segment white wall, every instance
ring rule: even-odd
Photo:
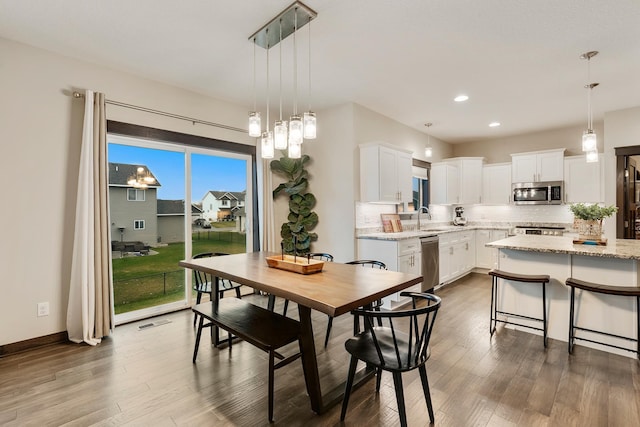
[[[453,145],[453,152],[455,157],[485,157],[487,164],[505,162],[511,162],[511,154],[515,153],[536,151],[559,148],[566,148],[565,156],[582,155],[581,142],[584,126],[572,126],[562,128],[548,130],[501,138]],[[594,129],[601,142],[604,133],[603,122],[594,122]],[[602,151],[602,143],[600,142],[600,151]]]
[[[66,310],[72,248],[77,174],[80,153],[83,101],[72,98],[68,93],[73,90],[89,89],[104,92],[109,99],[237,127],[244,128],[247,108],[222,102],[181,89],[61,56],[0,38],[0,149],[3,208],[0,214],[0,223],[4,227],[0,253],[0,296],[0,345],[21,341],[66,330]],[[108,105],[106,118],[132,123],[253,145],[255,140],[244,133],[220,129]],[[50,316],[36,317],[36,304],[45,301],[50,302]]]

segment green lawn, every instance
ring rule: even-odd
[[[114,303],[116,315],[122,313],[180,300],[184,298],[184,269],[178,266],[178,262],[185,258],[184,251],[185,243],[173,243],[163,247],[151,248],[158,254],[146,256],[135,256],[113,259]],[[246,252],[245,234],[233,232],[222,232],[205,230],[193,233],[193,253],[210,252],[241,253]]]

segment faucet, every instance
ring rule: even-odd
[[[417,211],[417,220],[418,218],[417,225],[417,231],[420,231],[421,229],[420,218],[421,218],[421,214],[423,211],[429,216],[427,217],[430,221],[432,219],[431,215],[429,212],[429,211],[428,207],[424,206],[421,206]]]

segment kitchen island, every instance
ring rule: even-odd
[[[638,287],[640,283],[640,241],[618,239],[609,241],[606,246],[574,244],[571,237],[540,236],[525,235],[511,237],[489,243],[485,246],[499,249],[498,265],[500,270],[522,274],[547,274],[552,278],[547,288],[548,334],[550,338],[568,341],[570,292],[565,282],[568,277],[608,285]],[[632,338],[637,337],[635,298],[579,292],[576,307],[576,320],[583,327]],[[501,294],[498,302],[500,310],[522,314],[533,317],[540,317],[540,287],[529,287],[507,282],[501,286]],[[627,348],[634,348],[628,341],[586,333],[582,336]],[[579,344],[634,358],[634,353],[580,340]],[[532,332],[527,327],[523,331]]]

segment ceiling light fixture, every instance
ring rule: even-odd
[[[267,70],[267,131],[262,133],[262,158],[273,158],[273,149],[284,149],[289,148],[288,156],[292,158],[299,158],[301,154],[301,146],[303,139],[314,139],[316,135],[316,114],[309,110],[303,114],[304,118],[299,115],[297,109],[298,98],[297,65],[297,47],[296,34],[299,29],[317,17],[317,13],[299,1],[295,2],[266,24],[248,39],[254,43],[254,63],[255,61],[255,45],[259,46],[267,50],[267,68],[269,67],[269,49],[280,43],[280,115],[279,120],[275,122],[274,133],[269,132],[269,74]],[[282,120],[282,46],[281,42],[293,33],[293,59],[294,71],[293,76],[294,96],[292,110],[292,114],[288,123]],[[309,107],[311,103],[311,36],[309,27]],[[253,118],[255,128],[255,111],[250,113],[250,122]],[[254,78],[254,95],[255,93],[255,76]]]
[[[466,95],[463,94],[456,96],[454,99],[455,102],[463,102],[468,100],[470,98]]]
[[[431,134],[427,133],[428,138],[427,145],[425,148],[425,157],[430,158],[433,156],[433,149],[430,143],[430,135]],[[427,127],[427,132],[432,125],[432,124],[433,123],[429,122],[424,125]]]
[[[497,127],[501,126],[501,123],[499,122],[491,122],[489,125],[489,127]]]
[[[587,60],[587,83],[584,87],[588,89],[587,106],[587,128],[584,132],[582,138],[582,148],[583,152],[587,152],[587,162],[598,162],[597,147],[597,136],[593,130],[591,100],[591,93],[593,88],[597,87],[600,83],[594,83],[590,82],[590,59],[598,54],[598,51],[590,51],[581,55],[580,58]]]
[[[309,18],[308,27],[308,58],[309,62],[308,67],[308,111],[303,114],[304,139],[315,139],[317,130],[316,125],[316,114],[311,111],[311,22],[310,24],[311,18]]]
[[[260,114],[257,110],[256,105],[257,102],[256,97],[256,73],[255,40],[254,38],[253,57],[253,84],[254,102],[253,111],[249,112],[249,135],[252,137],[261,137],[261,119]]]
[[[150,185],[155,185],[157,182],[151,173],[142,166],[138,166],[135,173],[130,176],[127,181],[127,184],[136,188],[146,188]]]
[[[269,51],[267,46],[266,63],[266,87],[267,91],[266,108],[266,131],[262,133],[261,142],[261,157],[264,159],[270,159],[274,157],[274,144],[273,133],[269,129],[270,96],[269,73]]]

